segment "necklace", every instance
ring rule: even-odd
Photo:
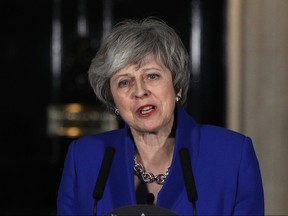
[[[146,183],[150,183],[154,182],[158,184],[163,185],[169,173],[170,169],[170,167],[168,168],[167,169],[165,174],[161,174],[155,175],[153,173],[147,172],[144,169],[142,165],[138,162],[137,161],[135,155],[134,157],[134,170],[135,174],[137,174],[140,178],[140,179]]]

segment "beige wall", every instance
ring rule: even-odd
[[[263,178],[266,210],[266,215],[288,215],[288,0],[229,0],[228,15],[228,70],[228,83],[227,122],[228,128],[244,133],[252,138],[260,164]]]

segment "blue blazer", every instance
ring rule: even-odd
[[[176,107],[177,119],[176,140],[170,172],[157,198],[157,206],[169,209],[179,215],[192,215],[193,208],[187,197],[179,155],[179,149],[185,147],[189,149],[198,197],[196,204],[197,208],[197,215],[264,215],[264,199],[262,181],[258,161],[250,138],[238,133],[216,126],[198,124],[180,107]],[[61,182],[59,188],[57,202],[57,215],[93,215],[94,200],[92,195],[102,161],[106,146],[113,146],[116,150],[102,199],[98,202],[97,215],[102,215],[116,208],[136,204],[136,198],[134,186],[134,173],[133,169],[134,143],[127,124],[125,128],[87,136],[74,141],[70,145],[65,161]]]

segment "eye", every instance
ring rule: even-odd
[[[129,85],[129,80],[125,79],[127,80],[122,80],[118,83],[118,87],[122,88],[125,87]]]
[[[159,75],[157,74],[149,74],[147,75],[148,79],[153,80],[160,78],[159,77]]]

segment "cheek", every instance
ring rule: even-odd
[[[111,91],[111,95],[116,105],[119,101],[121,101],[121,96],[118,91],[114,88],[112,86]]]
[[[176,98],[176,94],[174,90],[174,89],[173,85],[172,87],[169,87],[170,90],[168,94],[166,94],[166,96],[169,100],[169,103],[175,102]],[[166,89],[168,89],[168,88],[167,86]]]
[[[173,112],[173,111],[175,107],[176,101],[175,97],[177,96],[175,94],[171,92],[168,96],[167,94],[163,96],[163,103],[165,111],[165,112],[169,113]]]
[[[123,102],[123,100],[117,96],[112,97],[114,98],[115,105],[119,108],[122,104]]]
[[[126,110],[127,109],[129,104],[129,100],[128,97],[127,97],[120,95],[117,94],[113,96],[114,102],[117,108],[122,110]]]

